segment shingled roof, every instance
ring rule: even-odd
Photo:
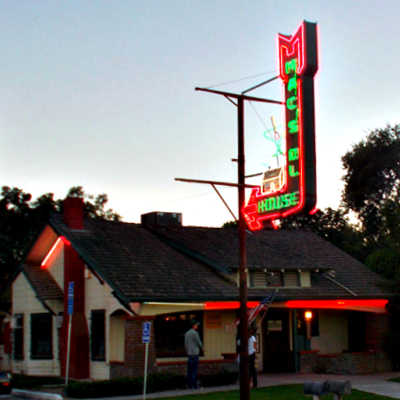
[[[84,230],[72,230],[65,225],[61,215],[56,214],[50,219],[50,224],[57,233],[66,237],[88,266],[114,289],[116,295],[127,302],[162,301],[180,301],[233,300],[238,299],[238,288],[226,276],[238,269],[238,237],[236,229],[172,226],[147,228],[139,224],[89,219],[84,220]],[[295,299],[370,298],[382,298],[390,295],[380,284],[383,280],[358,261],[313,233],[305,231],[267,230],[247,235],[247,255],[249,269],[288,270],[311,270],[312,287],[280,288],[275,301]],[[253,289],[249,287],[249,299],[263,299],[273,288]]]
[[[308,288],[279,288],[279,295],[280,299],[343,298],[371,298],[386,297],[391,294],[385,287],[385,280],[354,258],[312,232],[303,230],[264,230],[259,232],[247,233],[247,262],[249,270],[258,269],[271,271],[290,270],[307,270],[311,271],[312,285]],[[190,254],[200,255],[204,258],[220,265],[229,270],[237,270],[239,257],[238,250],[239,246],[237,230],[232,228],[215,228],[168,226],[155,228],[155,232],[163,239]],[[265,290],[255,289],[249,289],[249,297],[257,297],[265,295]]]
[[[47,270],[42,268],[38,265],[27,265],[23,264],[21,267],[21,270],[27,279],[36,294],[37,298],[43,305],[46,308],[53,313],[54,312],[47,303],[48,300],[55,300],[63,302],[64,297],[63,292],[55,280]]]
[[[43,269],[39,266],[33,266],[23,265],[23,271],[31,285],[33,286],[38,296],[41,301],[52,300],[59,300],[63,301],[63,293],[61,289],[57,283],[47,270]]]
[[[209,266],[195,261],[172,248],[160,240],[153,234],[138,224],[86,219],[84,223],[84,230],[71,230],[64,224],[61,215],[55,215],[50,219],[50,224],[57,233],[66,237],[88,266],[92,269],[114,289],[117,295],[129,302],[158,301],[196,301],[232,299],[237,296],[234,285]]]

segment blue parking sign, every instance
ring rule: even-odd
[[[151,322],[150,322],[146,321],[148,322],[143,322],[142,331],[142,342],[144,343],[148,343],[150,342],[151,328]]]
[[[68,285],[68,315],[72,315],[73,314],[74,296],[74,282],[72,281],[70,281]]]

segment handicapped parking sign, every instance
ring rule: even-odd
[[[74,304],[74,282],[72,281],[71,280],[68,284],[68,306],[67,311],[68,315],[72,315],[73,314]]]
[[[144,343],[148,343],[150,342],[151,328],[151,322],[143,322],[142,329],[142,342]]]

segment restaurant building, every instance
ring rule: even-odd
[[[186,365],[183,337],[193,317],[201,322],[199,331],[204,343],[204,352],[200,358],[199,373],[204,374],[235,368],[236,335],[238,315],[238,238],[236,229],[182,226],[182,214],[156,212],[143,215],[140,224],[116,222],[84,218],[82,199],[70,197],[64,201],[64,214],[54,214],[29,251],[12,285],[12,296],[10,368],[12,372],[30,375],[65,376],[67,352],[69,356],[69,377],[77,379],[104,379],[143,375],[144,347],[142,340],[143,321],[151,321],[151,339],[149,347],[149,371],[185,373]],[[248,308],[253,308],[274,292],[273,299],[268,311],[257,318],[257,365],[260,372],[299,372],[361,373],[390,370],[390,363],[382,348],[385,334],[388,329],[388,318],[385,307],[391,295],[381,284],[381,278],[355,259],[313,233],[306,231],[265,230],[247,234],[248,284]],[[69,327],[71,333],[69,354],[67,350]]]

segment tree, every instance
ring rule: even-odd
[[[397,284],[400,280],[400,203],[398,199],[400,186],[400,124],[371,131],[366,138],[353,146],[352,150],[346,153],[342,158],[343,165],[346,173],[343,179],[345,183],[342,197],[344,206],[356,214],[361,224],[361,229],[368,254],[364,262],[377,272],[390,279]]]
[[[82,186],[75,186],[70,189],[66,197],[79,197],[85,200],[84,203],[84,212],[85,216],[95,219],[102,219],[114,221],[120,221],[122,217],[111,209],[105,209],[106,204],[108,201],[108,196],[105,194],[100,194],[95,197],[95,196],[85,193]]]
[[[382,212],[387,202],[394,201],[398,198],[400,186],[400,124],[372,131],[366,139],[353,146],[353,148],[342,157],[343,166],[346,172],[343,178],[345,184],[342,198],[344,205],[348,210],[352,210],[358,217],[365,233],[368,233],[368,241],[379,242],[379,235],[384,216]]]

